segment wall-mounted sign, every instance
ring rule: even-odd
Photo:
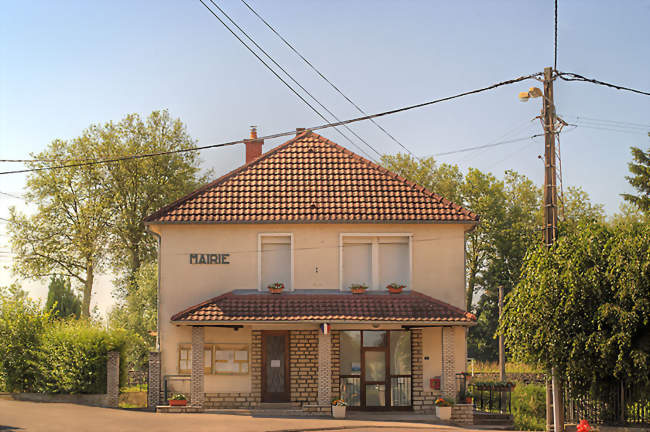
[[[230,262],[228,261],[230,254],[190,254],[189,256],[190,260],[190,264],[230,264]]]

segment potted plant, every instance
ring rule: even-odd
[[[391,294],[398,294],[402,292],[405,287],[406,286],[398,284],[394,282],[393,282],[386,287]]]
[[[364,284],[355,284],[351,285],[350,289],[353,294],[363,294],[368,288],[368,286]]]
[[[347,404],[343,399],[337,399],[333,400],[331,405],[332,413],[333,418],[345,418],[346,414],[346,410]]]
[[[271,294],[281,294],[284,288],[284,284],[279,282],[278,282],[268,285],[268,289]]]
[[[178,394],[173,394],[168,400],[170,406],[186,406],[187,404],[187,399],[185,395],[180,393]]]
[[[437,417],[441,420],[447,421],[451,419],[451,412],[453,403],[441,397],[440,397],[435,400],[436,412]]]

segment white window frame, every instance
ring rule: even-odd
[[[408,281],[407,285],[408,289],[412,289],[413,257],[413,252],[412,248],[413,240],[413,233],[340,233],[339,238],[339,291],[346,291],[348,287],[343,287],[343,249],[345,237],[408,237],[409,262],[408,267]],[[381,290],[382,287],[379,287],[379,253],[378,242],[372,241],[371,261],[372,281],[372,285],[368,287],[371,290]]]
[[[290,278],[291,282],[291,287],[290,291],[295,291],[294,278],[294,242],[293,233],[258,233],[257,246],[257,265],[258,269],[257,282],[257,287],[258,291],[262,291],[266,290],[266,287],[262,287],[262,241],[263,237],[290,237],[290,270],[291,274]]]

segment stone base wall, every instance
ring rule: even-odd
[[[290,332],[289,350],[290,372],[290,399],[292,403],[317,405],[318,399],[318,330],[296,330]]]
[[[304,415],[315,416],[327,416],[331,415],[331,405],[310,405],[306,404],[302,406],[302,412]]]
[[[254,408],[259,405],[259,398],[251,392],[233,392],[231,393],[205,393],[205,397],[203,406],[206,408],[217,409],[237,409]]]
[[[411,353],[412,393],[412,405],[414,411],[420,411],[425,408],[424,399],[423,363],[422,336],[422,329],[411,329]]]
[[[451,421],[457,424],[462,425],[470,425],[474,423],[473,414],[473,404],[455,404],[452,408],[451,417]]]

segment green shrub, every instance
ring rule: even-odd
[[[38,379],[37,357],[39,352],[40,336],[49,322],[49,314],[42,310],[39,302],[31,300],[25,291],[21,290],[16,284],[8,288],[0,288],[0,376],[4,390],[12,392],[26,392],[33,391],[34,384]]]
[[[546,389],[543,385],[533,384],[519,384],[512,390],[512,412],[514,419],[514,425],[516,430],[527,431],[541,431],[545,430],[546,413],[545,408]]]
[[[123,353],[128,339],[126,331],[119,329],[109,331],[98,325],[85,320],[64,320],[52,322],[43,333],[37,362],[40,376],[36,387],[37,391],[47,393],[106,393],[106,361],[108,352],[115,350]],[[121,382],[126,376],[126,361],[121,354],[120,368]]]

